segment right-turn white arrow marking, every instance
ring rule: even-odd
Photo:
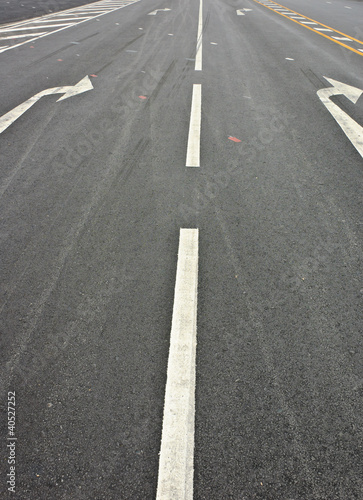
[[[46,89],[33,96],[7,113],[0,117],[0,135],[5,130],[17,119],[23,114],[39,100],[44,96],[55,94],[65,94],[57,100],[57,102],[87,91],[93,89],[93,86],[88,76],[87,76],[73,86],[65,86]]]

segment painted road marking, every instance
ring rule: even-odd
[[[54,14],[54,13],[24,21],[0,26],[0,32],[7,35],[14,32],[14,34],[21,31],[41,29],[42,33],[33,32],[30,38],[11,45],[3,45],[0,40],[0,53],[10,50],[26,43],[29,43],[49,35],[76,25],[104,15],[127,6],[128,5],[140,1],[138,0],[131,0],[126,2],[121,0],[101,0],[94,3],[91,10],[87,10],[84,6],[71,9]],[[42,24],[38,26],[33,26],[39,23],[48,23],[48,25]],[[46,33],[43,32],[44,29],[48,29]]]
[[[337,37],[333,36],[332,38],[336,39],[337,40],[352,41],[350,38],[344,37]],[[361,48],[360,50],[362,50]]]
[[[173,310],[165,396],[164,413],[160,453],[157,491],[156,500],[193,500],[194,425],[195,411],[195,371],[197,319],[198,254],[198,229],[180,229],[180,234]]]
[[[246,15],[245,12],[249,12],[253,10],[252,9],[244,8],[236,10],[237,15]]]
[[[361,46],[363,46],[363,41],[359,40],[335,29],[322,23],[310,18],[306,16],[302,18],[302,14],[301,14],[290,9],[289,10],[299,17],[291,17],[287,14],[277,9],[285,7],[280,4],[268,2],[261,0],[253,0],[257,3],[290,20],[330,40],[335,43],[340,45],[352,51],[361,56],[362,56]],[[343,36],[343,37],[348,38],[352,45],[348,45],[342,41],[327,34],[326,35],[326,31],[330,31]],[[314,23],[323,28],[317,28],[307,25]],[[299,21],[299,19],[310,20],[312,23],[308,23],[307,21]],[[327,28],[327,30],[323,29],[324,28]]]
[[[202,13],[203,7],[202,0],[200,0],[199,14],[198,23],[197,46],[196,50],[195,69],[197,71],[201,71],[202,69],[202,46],[203,24],[203,11]]]
[[[363,158],[363,127],[361,126],[336,104],[331,101],[330,97],[337,95],[345,95],[349,100],[355,104],[363,93],[363,90],[357,88],[329,78],[323,77],[333,86],[328,88],[320,89],[317,94],[322,102],[332,115],[344,132],[348,138]]]
[[[200,167],[200,144],[201,122],[201,84],[194,84],[193,89],[191,111],[188,139],[187,152],[186,163],[186,167]]]
[[[58,19],[51,18],[51,22],[60,22],[69,21],[69,18],[63,17]],[[50,22],[49,21],[49,19],[39,19],[35,22],[38,23]],[[91,17],[89,16],[77,16],[76,19],[88,19]]]
[[[44,96],[55,94],[65,94],[57,100],[57,102],[87,91],[94,89],[88,75],[74,86],[66,86],[47,89],[40,92],[2,116],[0,118],[0,135],[5,130],[31,107]]]
[[[148,15],[155,15],[159,12],[171,11],[170,10],[172,9],[168,8],[163,8],[165,9],[157,9],[149,13]]]
[[[69,22],[69,18],[65,17],[57,18],[45,19],[28,20],[27,24],[39,24],[52,22],[53,23],[58,23],[65,22],[67,25]],[[90,16],[82,16],[83,19]],[[78,17],[77,15],[77,19],[80,19],[79,15]]]
[[[3,32],[13,32],[18,31],[35,30],[39,29],[52,28],[62,26],[68,26],[69,24],[70,23],[66,23],[62,24],[53,24],[47,25],[33,26],[35,25],[22,27],[16,28],[8,29],[0,29],[0,33]]]
[[[5,37],[0,37],[0,40],[5,40],[21,38],[25,38],[33,36],[33,34],[20,34],[16,35],[12,35]],[[39,34],[43,34],[45,33],[41,33]]]

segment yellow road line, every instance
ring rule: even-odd
[[[297,20],[290,17],[281,12],[274,9],[274,8],[267,5],[257,0],[253,0],[257,3],[290,20],[330,40],[335,43],[340,45],[352,51],[361,56],[363,56],[363,52],[361,52],[354,48],[340,41],[336,40],[329,36],[305,24],[303,24]],[[287,10],[307,19],[314,22],[319,25],[328,28],[334,32],[344,36],[345,37],[349,38],[353,41],[357,42],[363,46],[363,42],[353,37],[328,26],[317,21],[280,4],[273,2],[278,6],[282,7]]]

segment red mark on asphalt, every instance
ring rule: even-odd
[[[91,77],[96,77],[98,76],[94,74],[90,74]]]
[[[237,142],[241,142],[241,140],[240,140],[235,137],[229,136],[228,138],[232,141]]]
[[[34,48],[34,46],[30,46],[30,48]]]
[[[64,60],[62,59],[57,59],[57,61],[61,62],[62,61]]]
[[[141,96],[137,96],[141,99],[147,99],[147,97],[145,96],[139,95]]]

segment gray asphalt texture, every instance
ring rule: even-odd
[[[155,498],[179,233],[180,228],[199,228],[199,263],[194,498],[200,500],[363,500],[362,180],[363,160],[321,102],[316,91],[330,86],[323,76],[362,88],[363,57],[277,14],[251,0],[204,0],[203,72],[194,71],[199,3],[143,0],[128,7],[39,40],[0,54],[0,116],[45,88],[75,84],[89,74],[95,89],[58,103],[58,96],[44,97],[0,136],[0,216],[1,292],[0,321],[1,437],[1,497],[25,500],[142,500]],[[327,2],[287,0],[286,6],[351,35],[363,28],[362,3],[351,0]],[[202,83],[201,168],[185,168],[192,87],[196,83]],[[7,392],[16,390],[16,494],[7,492]],[[342,95],[331,99],[362,125],[363,97],[355,105]],[[146,15],[156,8],[171,8],[154,16]],[[244,16],[235,15],[239,8],[253,9]]]

